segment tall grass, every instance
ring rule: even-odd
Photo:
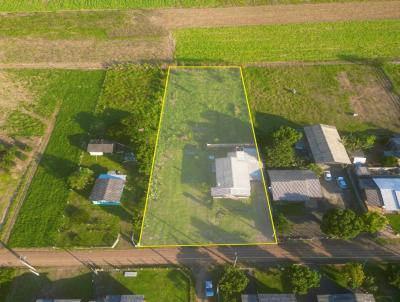
[[[305,61],[338,59],[383,58],[394,58],[400,56],[399,20],[385,20],[383,21],[365,21],[297,24],[211,28],[205,28],[183,29],[175,31],[176,45],[176,60],[186,62],[218,62],[241,63],[271,61]]]
[[[55,244],[64,209],[67,204],[67,198],[69,191],[65,180],[77,167],[82,145],[89,127],[87,114],[93,111],[99,95],[104,75],[103,71],[63,71],[63,76],[57,84],[58,98],[62,100],[62,104],[51,138],[29,189],[28,193],[11,234],[9,243],[13,246],[50,246]],[[52,73],[47,73],[50,77]]]

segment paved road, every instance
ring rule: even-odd
[[[400,246],[381,246],[366,238],[362,238],[351,243],[337,240],[325,240],[308,242],[294,241],[278,245],[243,247],[162,248],[152,249],[147,248],[143,249],[107,250],[100,249],[86,250],[27,249],[16,249],[15,254],[4,248],[0,250],[0,266],[20,266],[19,256],[25,256],[27,262],[35,266],[76,266],[90,263],[99,266],[114,266],[168,264],[196,264],[204,262],[211,263],[220,263],[233,261],[237,252],[239,261],[264,263],[282,261],[296,261],[310,263],[338,262],[350,260],[400,260]]]

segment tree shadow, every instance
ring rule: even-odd
[[[46,172],[54,176],[54,177],[66,180],[71,173],[78,169],[78,165],[75,163],[69,160],[45,153],[42,157],[40,162],[40,166],[44,168]]]

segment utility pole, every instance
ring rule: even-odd
[[[235,254],[234,266],[235,268],[237,263],[238,257],[238,256],[237,252],[233,253]]]

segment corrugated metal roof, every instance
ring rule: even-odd
[[[106,302],[144,302],[144,295],[109,295],[111,296],[106,296],[105,301]]]
[[[321,186],[318,178],[314,172],[310,170],[270,170],[266,172],[269,174],[270,185],[274,201],[275,200],[300,201],[310,200],[312,198],[322,198]]]
[[[315,162],[318,163],[334,163],[351,164],[350,159],[342,142],[338,132],[335,126],[319,124],[318,125],[308,126],[304,127],[304,131]]]
[[[346,294],[326,295],[318,295],[317,298],[318,302],[375,302],[375,297],[371,294],[355,294],[349,293],[351,294]]]
[[[380,191],[382,198],[385,211],[400,211],[400,178],[396,177],[374,177],[373,179]]]
[[[100,201],[119,202],[121,198],[125,183],[126,175],[102,174],[96,179],[96,181],[89,198],[92,201]]]
[[[295,295],[291,294],[251,294],[249,295],[241,295],[241,298],[242,302],[297,302]]]
[[[114,147],[114,143],[110,141],[101,139],[94,139],[90,140],[88,145],[87,148],[87,152],[98,152],[109,153],[113,153]]]

